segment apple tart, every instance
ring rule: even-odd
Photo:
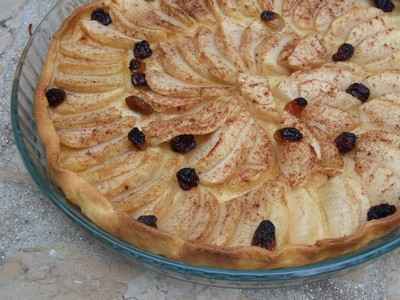
[[[37,89],[35,108],[40,136],[45,146],[50,173],[67,198],[98,226],[142,249],[190,264],[239,269],[275,268],[307,264],[354,251],[399,227],[400,167],[400,78],[400,18],[393,1],[341,0],[102,0],[78,8],[65,22],[53,38]]]

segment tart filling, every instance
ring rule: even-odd
[[[37,91],[36,117],[53,177],[71,202],[79,206],[84,214],[101,227],[141,248],[192,264],[244,269],[281,267],[307,264],[352,251],[397,228],[400,223],[399,207],[400,191],[400,136],[398,132],[400,121],[400,42],[400,20],[395,4],[390,1],[323,0],[317,1],[270,0],[266,1],[174,0],[103,0],[81,7],[68,19],[54,37]]]

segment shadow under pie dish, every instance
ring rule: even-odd
[[[39,132],[46,149],[51,174],[71,202],[79,206],[84,214],[105,230],[143,249],[191,264],[238,269],[273,268],[308,264],[358,249],[398,227],[399,219],[397,209],[399,193],[396,164],[399,158],[399,138],[396,132],[399,117],[397,100],[399,75],[397,15],[368,1],[324,1],[317,4],[305,1],[98,1],[78,9],[54,36],[38,88],[35,107]]]

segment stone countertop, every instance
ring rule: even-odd
[[[362,269],[345,276],[291,288],[280,288],[260,290],[242,290],[211,288],[166,278],[133,264],[107,248],[70,220],[48,200],[42,196],[25,170],[20,159],[12,137],[9,112],[10,95],[13,75],[20,53],[29,36],[28,31],[29,23],[35,27],[56,0],[0,0],[0,159],[0,299],[175,299],[250,299],[400,299],[400,251],[395,252]]]

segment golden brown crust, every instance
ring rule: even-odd
[[[36,92],[35,113],[40,136],[45,147],[50,171],[55,181],[61,188],[70,201],[81,208],[82,212],[97,225],[109,232],[145,250],[194,265],[201,265],[224,268],[243,269],[257,269],[304,265],[347,253],[361,248],[373,240],[384,235],[398,227],[400,223],[400,212],[384,219],[368,222],[363,225],[355,232],[349,236],[335,239],[320,240],[313,245],[293,245],[285,246],[276,251],[269,251],[256,247],[222,247],[203,245],[196,242],[185,241],[172,234],[148,227],[134,220],[130,215],[116,210],[107,198],[103,195],[93,186],[76,173],[62,167],[60,161],[61,147],[60,140],[50,116],[45,92],[52,83],[55,63],[62,36],[71,24],[78,21],[81,15],[95,7],[102,6],[106,1],[96,1],[76,10],[73,15],[66,20],[60,30],[55,34],[48,53],[48,57]],[[198,7],[193,16],[195,18],[203,14],[203,7]],[[189,5],[197,1],[188,1]]]

